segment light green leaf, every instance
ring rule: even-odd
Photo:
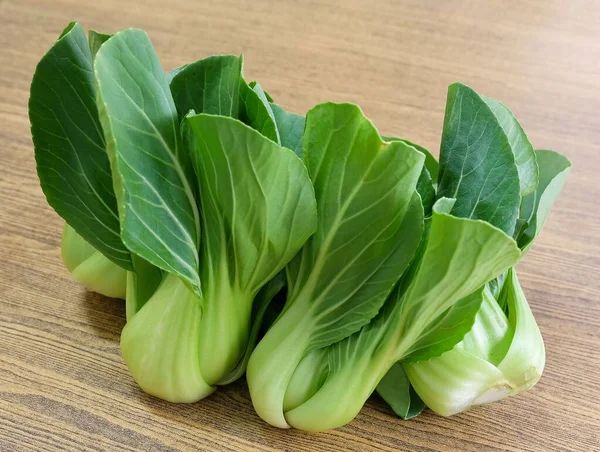
[[[400,142],[384,143],[373,126],[355,105],[327,103],[317,106],[308,113],[304,138],[304,160],[314,185],[318,208],[318,229],[291,264],[289,272],[291,299],[300,298],[309,305],[316,325],[312,340],[313,347],[328,345],[356,331],[376,314],[390,290],[410,261],[420,240],[422,228],[422,207],[415,202],[411,202],[424,159],[423,155],[410,146]]]
[[[376,389],[378,393],[399,417],[406,420],[412,419],[420,414],[425,409],[425,403],[421,400],[412,387],[401,364],[397,362],[378,384]]]
[[[81,236],[93,247],[113,262],[126,269],[132,269],[130,254],[121,240],[116,202],[112,184],[111,171],[95,100],[95,92],[92,71],[92,58],[83,30],[79,24],[73,22],[66,27],[57,41],[38,64],[32,81],[29,105],[29,114],[38,174],[43,191],[51,207]]]
[[[277,145],[239,121],[226,117],[201,114],[187,117],[187,122],[195,136],[195,147],[191,150],[193,162],[200,179],[200,195],[205,233],[205,238],[202,250],[202,273],[208,279],[207,272],[219,262],[227,263],[229,275],[234,276],[240,288],[255,292],[285,266],[315,230],[316,212],[314,193],[305,168],[293,152]]]
[[[423,205],[425,217],[430,217],[432,212],[432,208],[435,201],[436,194],[434,184],[432,178],[434,173],[437,178],[438,165],[432,155],[426,149],[407,140],[389,137],[381,137],[387,141],[400,141],[413,147],[425,155],[425,162],[417,183],[416,189],[420,196]],[[429,172],[430,167],[433,173]]]
[[[254,89],[251,88],[242,78],[240,84],[240,108],[239,119],[243,122],[259,132],[276,143],[280,143],[279,133],[267,98],[261,88],[262,95]]]
[[[270,94],[261,87],[260,88],[260,89],[264,95],[268,103],[272,104],[274,101],[274,100]],[[259,85],[257,81],[250,81],[252,82],[248,83],[249,87],[255,90],[255,86]]]
[[[519,176],[513,152],[507,136],[491,109],[477,93],[465,85],[454,84],[449,87],[440,154],[440,166],[438,178],[438,197],[456,198],[456,202],[452,213],[457,216],[467,218],[482,219],[512,235],[515,228],[520,202]]]
[[[508,108],[500,102],[482,95],[481,97],[492,111],[503,129],[508,139],[513,152],[518,171],[521,197],[534,191],[538,183],[538,167],[534,150],[519,122]]]
[[[281,144],[281,140],[273,111],[270,103],[272,99],[263,89],[261,85],[256,82],[252,82],[250,86],[253,91],[257,94],[263,105],[271,121],[268,122],[268,125],[272,123],[275,127],[275,141],[279,144]],[[241,90],[244,92],[244,89]]]
[[[439,166],[438,162],[431,152],[422,146],[411,141],[406,139],[401,138],[397,138],[386,136],[381,137],[386,141],[401,141],[407,144],[412,146],[425,155],[425,159],[424,166],[429,173],[433,181],[436,182],[438,178]]]
[[[193,171],[189,156],[181,143],[177,113],[163,70],[146,33],[140,30],[130,29],[116,34],[102,45],[97,54],[94,66],[101,122],[105,133],[121,223],[121,237],[131,251],[163,270],[177,274],[199,292],[198,263],[199,229],[199,216],[194,196]]]
[[[398,336],[404,344],[410,343],[409,347],[402,350],[404,359],[407,352],[426,331],[427,326],[447,309],[479,289],[487,282],[515,264],[520,257],[520,251],[515,241],[485,221],[461,218],[445,213],[451,207],[443,197],[436,204],[430,232],[424,252],[414,276],[408,279],[409,285],[406,289],[399,287],[397,291],[399,319]]]
[[[276,104],[270,104],[280,136],[282,146],[292,150],[300,157],[302,157],[302,140],[305,124],[305,118],[300,115],[286,111],[284,108]]]

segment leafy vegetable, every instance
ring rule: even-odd
[[[314,192],[302,162],[289,150],[281,147],[238,121],[224,117],[197,115],[188,119],[188,123],[197,141],[193,151],[194,165],[201,181],[200,194],[204,226],[201,273],[205,300],[218,300],[204,305],[205,326],[200,334],[200,352],[203,358],[201,365],[208,381],[219,382],[244,354],[247,340],[252,300],[261,287],[278,273],[297,252],[314,230],[316,218]],[[215,337],[222,338],[217,343]]]
[[[445,416],[457,413],[475,405],[492,402],[528,389],[538,381],[544,368],[545,356],[542,338],[518,281],[515,270],[510,270],[508,279],[503,290],[508,302],[508,316],[505,316],[496,299],[486,289],[484,300],[473,327],[455,348],[434,359],[405,365],[406,372],[416,391],[429,407],[437,413]]]
[[[328,374],[324,384],[316,393],[302,404],[284,414],[289,425],[306,430],[315,431],[326,430],[343,425],[355,416],[371,393],[393,364],[410,355],[414,346],[428,331],[429,324],[437,319],[448,308],[476,290],[493,277],[516,263],[520,254],[515,242],[500,230],[483,221],[456,217],[447,213],[453,208],[453,201],[442,197],[434,207],[430,230],[426,242],[408,274],[395,289],[386,302],[381,313],[360,331],[330,348]]]
[[[199,234],[199,216],[194,193],[191,161],[181,142],[177,113],[165,75],[145,33],[139,30],[128,30],[115,34],[97,52],[94,66],[101,122],[106,138],[121,221],[121,234],[123,241],[130,250],[161,269],[178,275],[199,293],[198,260]]]
[[[483,303],[478,311],[472,328],[454,348],[438,357],[426,361],[404,364],[411,383],[430,408],[440,415],[451,415],[480,404],[492,402],[528,389],[538,381],[543,371],[545,360],[544,344],[538,327],[517,278],[516,270],[512,267],[501,281],[491,280],[484,291]],[[521,215],[526,218],[526,229],[518,240],[525,253],[530,248],[532,241],[539,232],[569,172],[570,164],[567,159],[551,151],[536,151],[539,168],[539,183],[534,192],[524,198],[521,207]]]
[[[148,393],[172,402],[194,402],[242,376],[245,370],[253,403],[258,415],[274,426],[319,431],[342,426],[353,418],[375,389],[400,417],[410,420],[428,406],[438,414],[449,415],[529,389],[539,380],[546,360],[543,341],[514,269],[541,230],[569,172],[570,161],[553,151],[536,151],[509,108],[459,83],[449,86],[439,164],[428,150],[403,138],[383,137],[356,105],[323,103],[301,116],[277,104],[258,82],[244,80],[242,55],[211,56],[165,73],[146,33],[132,28],[112,35],[89,31],[89,46],[80,24],[70,23],[38,65],[32,81],[29,112],[39,180],[48,202],[65,221],[61,248],[64,264],[74,279],[93,291],[125,299],[127,319],[121,338],[122,356],[137,384]]]
[[[227,377],[244,357],[250,336],[252,302],[258,291],[286,265],[314,230],[315,204],[312,186],[302,163],[294,154],[236,119],[213,115],[192,113],[185,116],[180,130],[179,117],[171,93],[186,93],[186,98],[178,94],[180,113],[189,108],[231,114],[240,104],[222,102],[244,86],[239,66],[223,64],[225,57],[188,65],[173,77],[170,88],[146,34],[138,30],[128,30],[115,34],[99,50],[94,65],[102,121],[108,140],[124,241],[135,253],[168,273],[159,289],[128,322],[122,335],[123,356],[135,379],[144,390],[167,400],[190,401],[207,395],[207,389]],[[194,89],[179,87],[204,66],[203,74],[217,67],[225,73],[214,74],[230,92],[212,90],[208,96],[198,88],[215,82],[207,79]],[[244,118],[254,123],[262,102],[247,92],[239,101],[246,109]],[[191,372],[188,365],[179,366],[191,352],[198,356],[194,378],[186,380],[182,372]],[[183,316],[192,319],[180,325],[176,342],[171,337],[171,330],[163,327],[166,322],[178,323]],[[182,294],[176,299],[169,296],[168,290]],[[222,82],[227,74],[231,75],[232,83]],[[196,190],[203,216],[198,213]],[[190,342],[189,348],[180,346],[183,340]],[[154,347],[147,347],[150,334]]]
[[[413,196],[425,157],[412,147],[400,142],[384,143],[373,126],[355,105],[327,103],[318,106],[308,112],[303,140],[303,157],[315,188],[318,210],[317,230],[293,261],[288,266],[288,301],[282,314],[259,344],[250,359],[247,375],[254,406],[260,416],[275,426],[288,426],[283,414],[283,404],[287,385],[303,356],[312,349],[331,344],[355,332],[375,315],[392,287],[412,258],[421,235],[422,209],[418,197]]]
[[[438,196],[457,199],[452,213],[458,216],[468,218],[481,218],[511,235],[514,231],[520,203],[520,182],[514,154],[507,136],[491,109],[481,97],[470,88],[460,84],[454,84],[449,87],[440,154],[440,165],[438,179]]]
[[[38,64],[32,81],[29,105],[29,113],[38,174],[47,201],[54,209],[85,241],[112,261],[128,270],[132,270],[130,253],[121,240],[118,214],[109,161],[105,151],[105,142],[95,101],[95,92],[92,71],[92,56],[81,25],[73,22],[64,29],[57,41]]]

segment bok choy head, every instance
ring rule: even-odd
[[[330,345],[354,333],[375,315],[397,280],[410,262],[421,238],[423,223],[423,208],[415,189],[423,167],[424,156],[413,147],[400,141],[384,142],[374,127],[355,105],[326,103],[317,106],[307,114],[303,145],[303,158],[314,186],[318,209],[317,230],[287,267],[288,298],[282,313],[253,352],[248,365],[247,378],[254,406],[258,414],[270,423],[282,427],[288,426],[284,412],[284,398],[287,386],[297,366],[311,350]]]
[[[353,335],[328,347],[317,349],[306,355],[296,370],[304,375],[313,375],[312,379],[291,378],[283,417],[289,425],[306,430],[326,430],[343,425],[353,418],[390,369],[395,369],[381,384],[381,394],[406,415],[415,416],[409,402],[397,398],[417,395],[407,389],[406,378],[397,362],[427,361],[454,348],[471,328],[485,298],[487,283],[507,271],[517,263],[523,253],[517,244],[521,231],[528,229],[533,220],[521,218],[522,201],[534,195],[538,177],[537,155],[516,128],[516,121],[504,106],[479,95],[464,85],[454,84],[449,89],[437,182],[437,201],[427,225],[418,253],[377,316]],[[395,375],[400,375],[396,392],[392,379]]]
[[[483,293],[483,300],[474,320],[473,327],[453,349],[428,360],[412,360],[404,363],[404,368],[410,382],[423,401],[435,412],[442,415],[455,414],[476,405],[492,402],[528,389],[538,381],[544,368],[545,355],[542,337],[518,280],[515,268],[510,268],[508,273],[488,283]],[[520,209],[521,231],[516,239],[525,252],[529,249],[535,236],[540,232],[549,212],[565,181],[571,165],[566,158],[552,151],[534,151],[539,169],[539,178],[534,191],[523,197]],[[389,388],[382,388],[384,397],[393,400],[399,397]]]
[[[233,370],[245,354],[250,334],[252,303],[259,290],[285,266],[315,229],[316,211],[314,192],[306,170],[294,152],[279,145],[280,136],[269,104],[258,84],[251,88],[242,78],[241,57],[215,57],[185,66],[173,77],[170,85],[146,34],[139,30],[125,30],[108,39],[96,54],[94,69],[100,115],[110,160],[123,240],[129,250],[163,271],[165,275],[159,288],[128,322],[122,333],[121,344],[124,359],[134,378],[145,391],[170,401],[193,401],[205,396]]]

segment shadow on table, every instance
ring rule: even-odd
[[[125,300],[107,297],[93,292],[82,289],[79,299],[79,303],[85,314],[87,319],[87,323],[96,335],[105,339],[109,339],[118,343],[120,338],[121,331],[126,323],[125,308]]]

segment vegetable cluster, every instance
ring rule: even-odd
[[[449,87],[439,163],[427,150],[403,138],[383,137],[355,104],[322,103],[303,116],[286,111],[257,83],[244,80],[242,56],[212,56],[165,73],[146,33],[131,28],[109,36],[91,30],[87,39],[79,23],[70,23],[38,65],[32,82],[29,110],[38,175],[49,205],[65,220],[62,244],[63,263],[76,281],[92,291],[125,300],[127,319],[121,338],[122,356],[134,379],[145,392],[172,402],[195,402],[246,373],[252,401],[259,416],[272,425],[318,431],[339,427],[352,420],[375,390],[399,416],[407,419],[417,415],[427,406],[443,416],[527,390],[539,380],[546,360],[541,335],[514,270],[540,231],[571,167],[566,158],[552,151],[535,150],[509,108],[458,83]]]

